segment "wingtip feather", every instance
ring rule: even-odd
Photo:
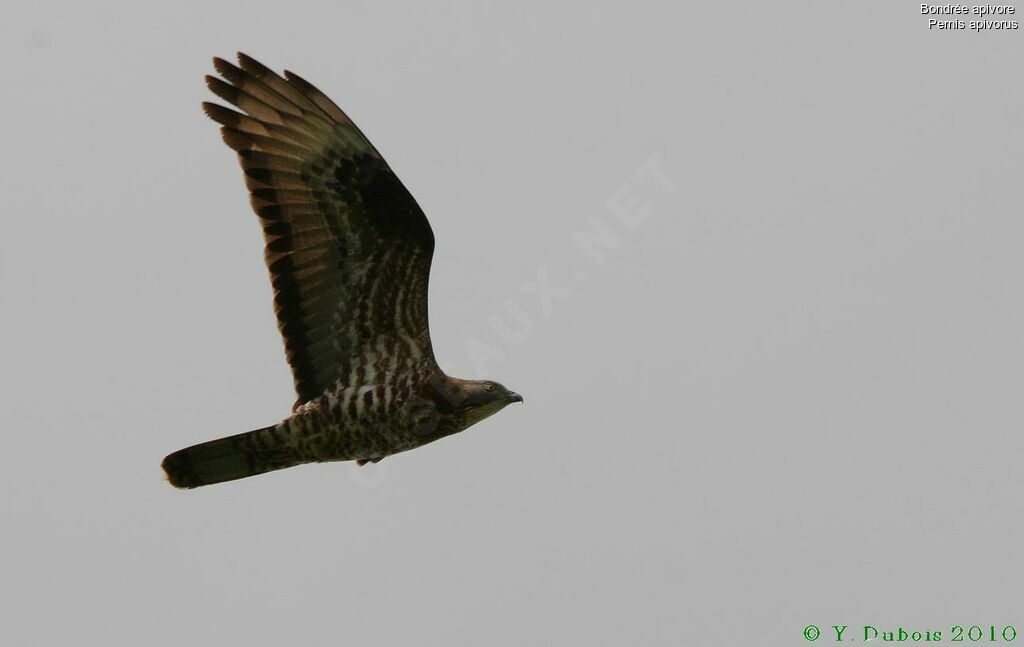
[[[297,74],[286,69],[284,75],[288,82],[292,84],[305,96],[325,114],[337,123],[351,123],[351,121],[345,113],[328,97],[313,85]]]
[[[214,56],[213,59],[213,66],[217,72],[226,78],[230,74],[233,69],[237,69],[232,63],[222,58]]]

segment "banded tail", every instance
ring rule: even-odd
[[[297,465],[306,462],[298,458],[276,425],[199,444],[170,453],[162,462],[162,467],[170,483],[177,488],[192,488],[244,478]]]

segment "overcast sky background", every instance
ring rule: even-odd
[[[1022,439],[1022,177],[1024,32],[931,32],[917,2],[768,2],[764,3],[429,3],[17,3],[0,23],[0,50],[6,67],[0,130],[2,425],[0,600],[6,644],[489,645],[796,645],[807,625],[949,630],[951,625],[1024,625],[1019,590],[1024,573]],[[527,401],[454,437],[360,470],[343,463],[308,466],[196,491],[175,491],[163,479],[158,462],[176,448],[277,422],[295,399],[274,318],[259,229],[233,155],[200,109],[212,55],[232,57],[237,49],[311,80],[345,109],[386,157],[429,216],[437,238],[429,301],[434,347],[446,370],[472,378],[480,370],[524,395]],[[559,292],[548,302],[522,287],[541,276]],[[605,246],[580,247],[573,232],[604,231]],[[609,204],[634,214],[629,227]],[[648,161],[665,175],[638,172]]]

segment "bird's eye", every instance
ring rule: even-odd
[[[495,389],[495,385],[492,383],[487,383],[484,385],[484,389],[488,392],[493,392]]]

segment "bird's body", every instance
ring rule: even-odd
[[[240,68],[214,58],[215,67],[230,84],[210,76],[206,82],[216,94],[245,111],[247,115],[204,102],[206,114],[223,125],[224,141],[238,152],[254,210],[260,217],[266,240],[265,256],[275,291],[275,309],[299,396],[291,415],[280,424],[182,449],[164,458],[163,467],[173,485],[192,487],[250,476],[303,463],[349,460],[376,461],[456,433],[522,398],[494,382],[463,380],[445,375],[434,360],[427,324],[427,282],[435,238],[419,206],[363,134],[333,102],[301,78],[286,72],[283,78],[241,53]]]

